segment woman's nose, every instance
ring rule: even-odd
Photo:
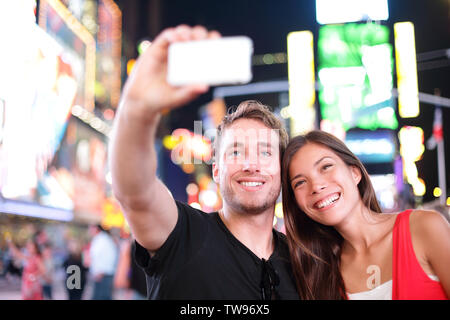
[[[326,187],[326,182],[322,180],[318,181],[313,181],[312,188],[312,192],[313,194],[317,194],[323,191]]]

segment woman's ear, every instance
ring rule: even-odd
[[[360,181],[361,181],[362,175],[360,168],[356,166],[351,166],[351,172],[353,179],[357,185],[358,185]]]

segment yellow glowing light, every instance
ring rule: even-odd
[[[398,134],[400,145],[400,151],[403,161],[403,170],[407,181],[412,185],[414,194],[417,196],[423,196],[426,191],[426,187],[424,181],[418,177],[418,171],[415,162],[421,159],[421,157],[424,151],[424,134],[422,129],[419,127],[404,126],[406,127],[401,128]]]
[[[439,187],[435,187],[433,190],[433,193],[434,197],[440,197],[442,195],[442,191]]]
[[[295,135],[309,131],[314,129],[315,119],[315,111],[314,107],[315,97],[314,51],[313,46],[313,33],[308,31],[289,32],[287,39],[288,72],[289,86],[289,112],[291,119],[291,135]]]
[[[122,228],[125,224],[125,219],[119,205],[118,204],[114,199],[107,199],[103,204],[103,215],[101,223],[106,229],[109,229],[113,227]]]
[[[449,206],[450,206],[450,197],[448,197],[446,201],[446,205]]]
[[[277,223],[277,218],[278,217],[274,216],[273,225],[274,227]]]
[[[163,139],[162,141],[163,145],[166,149],[171,150],[175,148],[179,142],[179,139],[171,135],[166,135]]]
[[[94,108],[95,80],[95,71],[96,47],[96,43],[94,38],[87,28],[83,26],[62,2],[58,0],[41,0],[39,10],[39,24],[45,31],[47,27],[47,10],[49,6],[55,10],[61,18],[67,25],[70,30],[74,32],[77,37],[86,45],[85,53],[85,62],[84,106],[87,110],[92,112]]]
[[[200,135],[195,135],[191,137],[189,145],[192,151],[193,156],[198,159],[202,159],[205,161],[207,161],[211,159],[212,153],[211,142],[206,138]]]
[[[417,68],[414,29],[414,25],[410,22],[394,23],[394,35],[397,78],[399,115],[404,118],[418,117],[419,113],[418,84],[417,77]]]
[[[403,158],[414,162],[420,160],[422,155],[424,151],[424,133],[422,128],[418,127],[407,126],[400,129],[398,134],[401,145],[400,148],[400,153]]]
[[[421,178],[417,178],[417,180],[413,181],[412,188],[413,186],[413,191],[416,196],[423,196],[426,192],[426,188],[425,183]]]
[[[282,203],[280,202],[276,204],[275,209],[275,216],[281,219],[283,218],[283,210]]]

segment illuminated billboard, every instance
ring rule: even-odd
[[[322,119],[327,120],[335,125],[347,130],[355,127],[374,130],[379,128],[396,129],[398,124],[395,114],[394,101],[392,97],[393,79],[393,54],[392,46],[389,42],[389,27],[373,23],[351,23],[343,25],[332,25],[322,26],[319,31],[318,44],[318,76],[320,85],[319,98]]]
[[[414,25],[410,22],[402,22],[394,24],[394,36],[396,60],[398,98],[399,117],[408,118],[416,117],[420,114],[418,92],[417,66],[415,45]]]
[[[370,20],[374,21],[381,20],[387,20],[389,16],[388,0],[316,0],[316,19],[319,24],[327,24],[351,22],[364,21]]]
[[[102,203],[108,190],[108,185],[105,181],[106,155],[106,137],[72,116],[74,105],[78,107],[89,105],[89,94],[86,90],[90,72],[87,60],[91,59],[89,36],[77,30],[78,34],[69,27],[78,25],[76,20],[64,18],[59,14],[66,12],[57,7],[56,1],[40,1],[41,7],[50,2],[56,7],[48,6],[46,13],[39,11],[46,18],[45,23],[47,33],[31,19],[33,9],[30,5],[29,11],[16,11],[27,17],[26,21],[19,19],[20,15],[11,20],[9,27],[16,32],[6,40],[8,50],[0,50],[0,61],[6,62],[0,74],[0,212],[66,221],[72,220],[74,211],[93,216],[102,214]]]
[[[97,45],[97,65],[96,88],[96,99],[107,106],[117,107],[119,101],[121,88],[121,41],[122,35],[121,31],[122,25],[122,15],[120,10],[113,0],[100,0],[98,3],[98,22]]]
[[[67,62],[71,67],[73,75],[77,82],[77,90],[74,104],[79,105],[92,112],[94,108],[95,69],[95,56],[96,46],[94,37],[91,34],[72,14],[59,0],[41,0],[39,8],[39,26],[54,39],[56,40],[63,49],[61,53],[63,61]]]
[[[368,131],[350,131],[346,133],[345,142],[347,146],[364,164],[371,163],[389,163],[393,161],[396,155],[397,146],[394,131],[388,130],[378,130],[374,132]]]
[[[312,32],[308,31],[299,31],[289,33],[287,38],[288,46],[288,67],[289,89],[289,107],[288,111],[291,119],[290,126],[290,132],[291,136],[307,132],[315,128],[315,122],[316,116],[314,102],[315,104],[315,84],[314,61],[313,36]]]

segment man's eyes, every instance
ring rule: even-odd
[[[238,150],[232,150],[227,154],[231,157],[241,156],[243,153],[242,151]],[[272,156],[272,152],[270,151],[261,151],[260,154],[265,157],[269,157]]]
[[[233,150],[229,152],[229,156],[233,157],[240,156],[242,154],[241,151],[237,150]]]

